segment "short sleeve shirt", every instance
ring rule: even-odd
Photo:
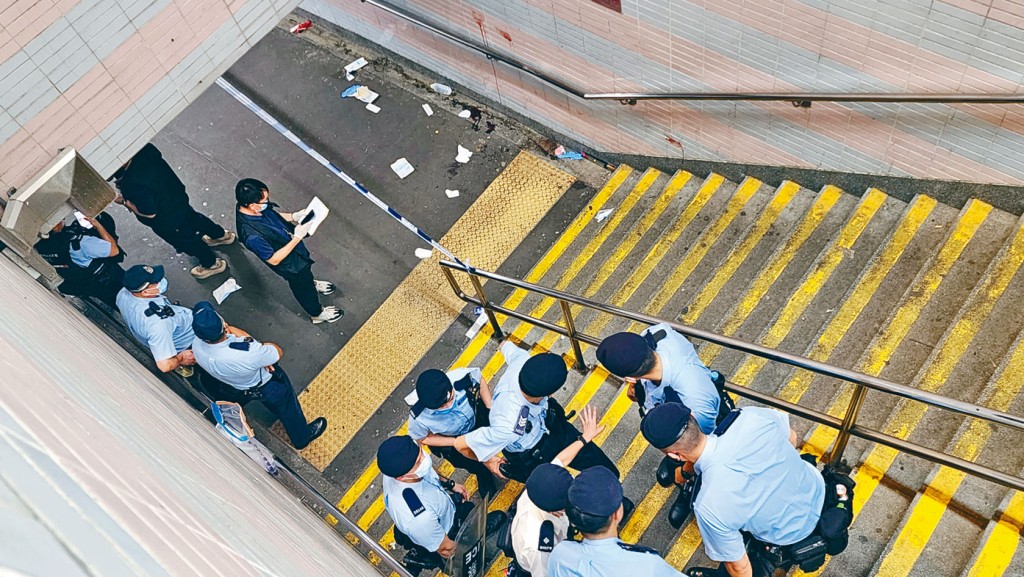
[[[553,577],[621,577],[625,576],[662,577],[682,577],[682,573],[671,566],[655,550],[626,544],[616,538],[607,538],[597,540],[585,539],[581,542],[566,540],[556,546],[550,555],[548,562],[548,576]]]
[[[219,380],[239,390],[246,390],[263,384],[270,380],[272,373],[265,368],[281,360],[277,349],[270,345],[229,334],[224,341],[217,343],[208,343],[200,339],[194,340],[192,348],[197,363],[206,371]]]
[[[465,391],[456,390],[452,406],[442,409],[423,409],[420,414],[415,416],[410,413],[408,425],[408,435],[418,441],[432,433],[444,436],[455,437],[465,434],[473,430],[476,420],[476,414]],[[482,379],[482,371],[478,368],[458,368],[446,373],[452,383],[456,383],[467,375],[471,377],[475,383],[479,384]],[[419,400],[415,390],[404,399],[411,407]]]
[[[535,446],[547,430],[545,423],[547,412],[547,396],[536,404],[529,402],[522,394],[518,380],[519,374],[523,366],[530,357],[529,353],[507,341],[501,345],[501,351],[508,365],[493,392],[492,404],[489,416],[489,426],[480,428],[466,434],[466,443],[480,461],[486,461],[502,451],[519,452],[527,451]]]
[[[512,544],[516,555],[516,562],[533,577],[548,577],[547,563],[551,552],[539,551],[540,539],[540,530],[543,523],[549,521],[553,524],[553,547],[567,538],[569,523],[567,515],[558,516],[540,509],[531,501],[526,491],[523,491],[517,502],[517,508],[516,515],[512,522],[511,531]],[[551,462],[564,468],[564,464],[556,459]]]
[[[80,240],[79,250],[72,248],[69,253],[73,263],[78,266],[84,268],[89,266],[93,259],[110,257],[111,244],[104,239],[91,236],[83,236]]]
[[[665,389],[669,387],[675,391],[686,406],[690,408],[702,431],[708,435],[715,429],[720,401],[720,395],[711,378],[711,371],[702,363],[691,342],[684,336],[673,329],[666,323],[660,323],[649,328],[641,334],[655,333],[661,330],[666,330],[666,336],[657,343],[656,351],[663,365],[661,382],[657,384],[645,379],[641,380],[646,392],[645,409],[649,410],[665,402]]]
[[[772,409],[745,407],[730,428],[723,435],[709,435],[704,451],[694,465],[696,472],[701,475],[701,489],[695,500],[695,516],[709,559],[722,562],[739,560],[746,552],[741,531],[748,532],[763,542],[783,546],[793,544],[811,534],[818,522],[825,494],[824,479],[813,466],[801,459],[789,441],[790,430],[788,416]]]
[[[436,472],[432,469],[426,478],[414,483],[406,483],[387,476],[383,477],[384,506],[395,525],[415,543],[431,551],[436,551],[441,545],[445,537],[454,524],[455,506],[450,496],[441,486]],[[402,493],[407,489],[411,489],[423,506],[423,512],[414,513]]]
[[[192,311],[187,308],[171,304],[165,296],[159,296],[155,298],[138,298],[126,289],[121,289],[116,296],[116,304],[127,325],[135,338],[148,347],[155,360],[166,360],[191,347],[195,338],[192,329]],[[174,311],[174,315],[163,319],[156,315],[145,315],[152,302],[160,307],[169,306]]]

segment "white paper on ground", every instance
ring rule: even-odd
[[[403,157],[391,164],[391,168],[399,177],[403,179],[414,171],[414,167]]]
[[[424,103],[423,105],[422,103],[422,107],[427,116],[431,116],[433,115],[433,111],[429,104]]]
[[[376,114],[376,113],[380,113],[381,109],[380,107],[373,104],[367,104],[365,108],[371,112]]]
[[[473,153],[467,149],[460,145],[458,145],[458,151],[456,161],[460,163],[468,163]]]
[[[215,300],[217,304],[222,304],[225,299],[232,293],[241,289],[241,288],[233,277],[231,277],[221,284],[218,288],[214,289],[213,294]]]
[[[418,248],[413,252],[417,258],[424,259],[431,258],[433,251],[432,249]]]
[[[325,220],[330,211],[328,207],[317,197],[314,197],[305,210],[312,212],[314,216],[310,222],[310,227],[308,233],[310,235],[314,234],[319,225]]]
[[[468,110],[464,110],[460,112],[459,111],[458,116],[461,118],[469,119],[471,116],[471,112]]]
[[[459,191],[457,190],[446,189],[445,192],[448,198],[455,198],[459,196]]]
[[[356,71],[368,64],[368,62],[362,56],[356,60],[350,63],[344,67],[347,77]],[[352,80],[352,77],[347,79]]]
[[[595,219],[597,222],[601,222],[610,216],[614,209],[605,209],[601,210],[596,214]]]
[[[480,331],[487,320],[487,315],[484,313],[480,313],[476,320],[466,333],[466,337],[470,339],[474,338],[479,331]]]
[[[365,86],[360,86],[356,91],[354,95],[355,98],[368,104],[373,103],[379,96],[379,94],[371,90]]]

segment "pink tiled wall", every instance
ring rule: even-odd
[[[0,108],[0,194],[12,187],[21,187],[63,147],[74,146],[103,174],[109,174],[148,140],[297,4],[299,0],[15,0],[0,3]]]
[[[587,92],[722,92],[745,91],[1024,93],[1024,3],[1001,0],[867,0],[858,3],[821,0],[623,0],[621,14],[587,0],[391,0],[391,4],[524,61]],[[1020,185],[1024,180],[1024,105],[816,104],[810,109],[795,108],[786,102],[755,103],[648,101],[629,108],[612,102],[585,101],[553,89],[444,40],[369,5],[351,0],[305,0],[301,7],[469,86],[479,87],[489,97],[600,150],[745,163],[779,165],[888,175]]]

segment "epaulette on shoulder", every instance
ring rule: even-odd
[[[251,347],[251,342],[242,341],[240,342],[233,342],[228,345],[231,349],[243,351],[249,351]]]
[[[660,552],[655,549],[649,547],[633,544],[629,544],[621,541],[617,543],[621,549],[632,552],[652,554],[660,556]]]

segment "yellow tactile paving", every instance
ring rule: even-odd
[[[306,414],[326,416],[330,424],[326,433],[302,452],[303,458],[322,471],[326,467],[456,318],[465,305],[452,292],[438,270],[435,256],[417,266],[304,391],[300,399]],[[440,241],[461,258],[488,270],[497,269],[575,180],[533,155],[522,152],[511,162]],[[402,330],[401,338],[396,338],[395,330]]]
[[[962,351],[966,351],[995,306],[996,302],[1024,262],[1024,230],[1019,228],[1007,251],[1001,254],[980,287],[977,298],[958,320],[951,333],[943,342],[919,385],[923,390],[938,391],[946,383]],[[908,575],[938,524],[950,500],[965,477],[965,473],[942,467],[917,502],[891,548],[883,559],[879,570],[881,574],[899,577]],[[973,419],[971,425],[955,443],[952,454],[968,460],[974,460],[990,436],[992,427]],[[922,403],[902,403],[887,425],[888,432],[904,439],[920,422],[927,408]],[[999,407],[986,401],[982,404],[1005,411],[1021,388],[1020,372],[1010,370],[996,383]],[[896,457],[877,448],[872,451],[867,460],[884,473]],[[1014,358],[1024,358],[1019,352]]]

